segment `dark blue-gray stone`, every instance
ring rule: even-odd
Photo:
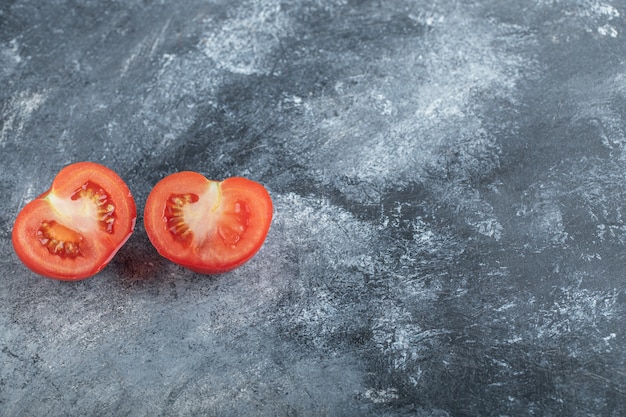
[[[306,0],[120,1],[9,0],[0,5],[0,253],[0,415],[183,416],[575,416],[626,415],[625,281],[626,211],[626,6],[617,0],[445,1]],[[140,211],[136,232],[104,271],[76,284],[37,277],[19,262],[11,247],[11,228],[19,209],[48,188],[55,174],[66,164],[86,160],[102,163],[118,172],[133,191]],[[214,179],[243,175],[267,185],[275,204],[274,222],[262,251],[242,268],[219,276],[200,276],[161,259],[146,238],[141,211],[151,187],[166,174],[191,169]]]

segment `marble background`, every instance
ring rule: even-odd
[[[515,416],[617,416],[626,414],[626,293],[624,268],[626,245],[626,4],[616,0],[393,0],[127,0],[5,0],[0,3],[0,361],[0,415],[183,416]],[[140,212],[136,232],[104,272],[78,283],[57,282],[34,275],[19,262],[9,241],[14,218],[26,203],[47,189],[61,166],[86,159],[116,170],[133,190]],[[266,184],[274,200],[275,218],[267,240],[258,255],[240,269],[218,276],[200,276],[163,260],[150,245],[141,222],[143,204],[152,186],[163,176],[181,170],[194,170],[214,179],[242,175]]]

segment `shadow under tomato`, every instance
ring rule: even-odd
[[[120,277],[123,285],[128,287],[158,281],[163,275],[168,263],[165,259],[160,256],[150,243],[145,233],[141,234],[135,233],[120,250],[112,261],[109,267]]]

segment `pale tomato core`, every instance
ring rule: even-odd
[[[111,199],[101,187],[91,181],[87,181],[73,193],[70,199],[57,196],[54,192],[49,193],[46,198],[61,222],[53,220],[43,220],[36,233],[39,242],[48,249],[51,254],[66,258],[74,258],[81,255],[81,250],[80,246],[83,239],[81,232],[86,233],[97,229],[113,235],[116,220],[115,205]],[[63,224],[72,224],[71,228]]]
[[[213,236],[218,235],[226,246],[235,247],[249,226],[250,209],[244,201],[237,201],[232,205],[223,205],[219,182],[210,182],[205,193],[171,194],[167,200],[163,218],[176,241],[186,247],[202,248],[206,242],[211,242]]]

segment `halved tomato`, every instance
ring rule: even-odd
[[[94,275],[106,266],[131,235],[136,221],[136,208],[134,200],[128,187],[116,173],[108,168],[92,162],[79,162],[65,167],[57,174],[50,189],[26,205],[17,216],[12,233],[12,240],[15,251],[22,262],[35,273],[51,278],[62,280],[80,280]]]
[[[209,180],[199,173],[185,171],[169,175],[156,184],[147,199],[144,216],[144,223],[149,239],[162,256],[184,267],[203,274],[221,273],[234,269],[252,258],[262,245],[269,230],[273,212],[271,197],[265,187],[254,181],[239,177],[232,177],[220,182]]]

